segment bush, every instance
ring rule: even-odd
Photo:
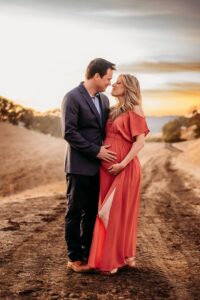
[[[195,112],[193,116],[188,120],[188,126],[196,125],[197,128],[195,130],[195,136],[196,138],[200,137],[200,113],[196,112]]]
[[[181,117],[179,118],[169,122],[163,126],[162,130],[163,134],[163,138],[165,142],[178,142],[182,140],[180,137],[181,131],[181,127],[183,126],[187,126],[187,118],[183,117]]]
[[[43,115],[36,115],[33,120],[32,127],[32,129],[34,129],[45,134],[50,134],[56,137],[61,137],[61,126],[60,117],[55,115],[51,115],[49,111],[49,114]]]
[[[22,122],[26,128],[30,128],[31,125],[33,120],[33,110],[29,109],[26,109],[21,106],[17,104],[15,104],[11,101],[5,98],[1,97],[0,98],[0,121],[8,122],[14,125],[18,125],[20,121],[21,122]]]
[[[19,125],[17,124],[23,123],[26,128],[36,130],[45,134],[50,134],[57,137],[61,137],[61,128],[60,119],[59,114],[60,116],[60,110],[56,109],[47,112],[43,114],[37,112],[31,109],[25,108],[7,99],[0,96],[0,121],[7,122],[8,122],[14,125]]]

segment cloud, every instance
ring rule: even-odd
[[[29,0],[0,0],[0,5],[5,6],[12,6],[28,7],[32,9],[36,8],[48,11],[48,10],[52,10],[56,13],[60,12],[60,13],[69,11],[74,12],[79,12],[87,13],[92,12],[95,14],[109,13],[118,17],[124,16],[123,10],[124,11],[128,12],[132,15],[142,15],[156,14],[164,15],[162,14],[178,15],[199,16],[200,8],[200,0],[170,0],[166,1],[160,0],[148,0],[150,1],[142,0],[124,0],[123,2],[120,0],[103,0],[99,1],[89,0],[78,0],[74,1],[70,0]]]
[[[12,11],[24,11],[24,14],[39,15],[43,15],[56,18],[61,18],[66,20],[70,18],[76,20],[90,23],[90,27],[100,26],[105,28],[109,27],[122,28],[129,30],[145,31],[147,37],[153,31],[158,33],[159,37],[171,37],[176,36],[177,41],[186,38],[187,40],[187,44],[189,44],[188,36],[192,36],[192,31],[196,30],[194,39],[195,41],[200,34],[200,20],[199,16],[200,12],[200,1],[194,0],[170,0],[166,1],[160,0],[139,0],[124,0],[123,2],[120,0],[103,0],[99,1],[89,0],[77,0],[75,1],[69,0],[0,0],[0,10],[5,12]]]
[[[181,95],[185,97],[191,95],[197,97],[200,104],[200,91],[193,91],[186,88],[181,89],[183,90],[179,89],[155,89],[143,90],[142,93],[143,95],[152,96],[158,96],[170,95],[170,98],[172,95],[172,98],[176,96],[177,95]]]
[[[169,83],[170,88],[173,89],[174,87],[174,91],[180,91],[196,93],[200,94],[200,84],[196,82],[183,82],[181,83]]]
[[[147,73],[166,73],[187,72],[200,72],[200,62],[143,62],[139,63],[135,63],[120,65],[118,67],[118,71],[121,72],[134,72],[134,73],[138,72]]]
[[[185,91],[169,90],[148,90],[150,91],[145,90],[143,92],[142,90],[143,103],[145,112],[149,115],[156,115],[154,114],[161,115],[175,114],[182,115],[187,114],[191,107],[200,107],[200,92]]]

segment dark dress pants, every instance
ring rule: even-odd
[[[82,260],[84,258],[88,259],[92,239],[93,231],[97,213],[98,206],[99,190],[99,173],[94,176],[90,176],[73,174],[67,174],[66,178],[67,182],[67,207],[65,217],[65,238],[67,245],[67,251],[68,257],[70,261]]]

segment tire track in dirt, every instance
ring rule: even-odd
[[[198,300],[199,292],[197,272],[198,245],[199,239],[197,235],[198,216],[195,209],[198,200],[189,186],[185,187],[184,182],[178,171],[172,168],[170,160],[179,153],[168,148],[162,150],[147,162],[143,168],[143,181],[141,193],[141,201],[139,215],[139,227],[137,253],[137,268],[132,270],[125,268],[113,277],[108,277],[97,274],[76,274],[66,270],[66,251],[64,239],[64,225],[65,199],[63,195],[48,197],[39,197],[35,199],[28,199],[24,202],[4,205],[0,213],[1,221],[0,235],[4,238],[6,242],[1,239],[0,255],[1,259],[0,268],[1,275],[0,282],[0,299],[79,299],[104,300],[108,299],[143,300],[163,299],[180,300]]]
[[[162,299],[161,295],[168,296],[168,287],[163,276],[145,266],[132,270],[125,269],[115,276],[110,278],[96,274],[76,274],[66,270],[66,266],[65,247],[63,235],[65,200],[62,196],[53,199],[49,199],[51,206],[45,215],[41,210],[40,214],[45,222],[41,220],[41,224],[33,227],[28,231],[22,231],[21,233],[24,238],[20,243],[16,241],[12,248],[7,252],[7,259],[5,263],[1,265],[1,293],[0,295],[2,299],[96,299],[152,299]],[[29,204],[31,208],[31,200]],[[44,199],[39,200],[44,201]]]
[[[140,234],[141,252],[145,253],[147,264],[151,264],[153,268],[162,272],[169,281],[172,287],[171,295],[172,299],[188,300],[189,299],[198,299],[200,291],[198,281],[198,266],[199,222],[199,218],[194,208],[197,204],[199,200],[196,195],[192,192],[192,188],[185,187],[183,178],[184,174],[182,174],[171,166],[171,159],[179,152],[174,149],[171,152],[171,147],[167,147],[168,151],[163,151],[154,158],[150,159],[145,165],[143,169],[143,190],[141,202],[140,217]]]
[[[43,285],[43,281],[41,277],[49,261],[54,260],[50,256],[51,252],[56,250],[55,243],[50,242],[53,237],[56,233],[60,234],[60,227],[56,220],[63,215],[65,210],[65,197],[59,195],[56,197],[43,197],[35,199],[26,199],[24,203],[17,204],[12,208],[21,207],[20,216],[16,216],[15,211],[9,210],[9,214],[16,220],[11,222],[14,223],[19,224],[19,228],[14,231],[11,228],[11,232],[7,240],[12,240],[10,248],[5,243],[1,243],[1,259],[0,270],[1,276],[0,283],[1,287],[0,292],[0,298],[5,299],[17,299],[27,295],[30,300],[30,295],[36,291],[40,291]],[[9,235],[9,230],[5,229],[8,227],[2,227],[0,231],[6,231]],[[26,222],[28,218],[30,222]],[[34,208],[34,202],[36,203]]]

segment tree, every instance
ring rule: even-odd
[[[180,134],[181,136],[181,128],[182,126],[186,126],[187,122],[187,118],[183,117],[181,117],[179,118],[169,122],[163,126],[162,130],[163,134],[163,138],[165,142],[177,142],[181,141]]]

